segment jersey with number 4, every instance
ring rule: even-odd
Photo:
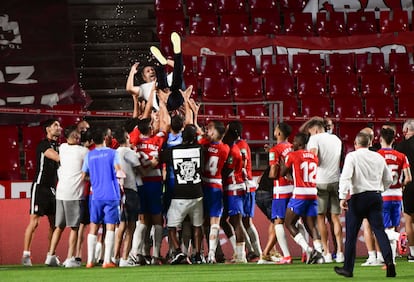
[[[204,185],[209,187],[222,189],[222,170],[227,159],[229,154],[230,148],[225,144],[221,142],[211,142],[204,138],[198,142],[205,147],[204,154],[204,159],[205,163],[203,173],[203,179]]]
[[[390,170],[393,177],[393,181],[389,189],[382,193],[383,201],[402,201],[402,171],[405,169],[411,167],[405,154],[402,153],[390,148],[383,148],[377,151],[380,154],[385,158],[387,165]]]
[[[292,168],[292,173],[294,184],[294,188],[292,198],[304,200],[313,200],[317,199],[316,177],[316,173],[318,164],[318,159],[316,155],[309,151],[305,150],[298,150],[289,153],[286,157],[285,163],[287,168]]]

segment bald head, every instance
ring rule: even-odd
[[[361,130],[360,129],[360,133],[362,133],[368,136],[369,138],[369,146],[371,146],[374,139],[374,133],[373,129],[369,127],[366,127]]]

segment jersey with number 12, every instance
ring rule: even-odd
[[[205,147],[204,154],[204,158],[205,162],[203,174],[203,181],[205,185],[209,187],[222,189],[222,176],[221,172],[227,159],[230,150],[228,146],[221,142],[211,142],[204,138],[198,142]]]
[[[292,170],[294,183],[294,189],[292,198],[299,199],[308,200],[312,200],[317,199],[316,177],[316,173],[318,164],[318,159],[316,155],[306,150],[298,150],[289,153],[286,158],[286,167],[290,168],[291,166]]]

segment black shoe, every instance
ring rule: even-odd
[[[170,263],[172,265],[180,264],[185,261],[187,257],[184,253],[180,252],[176,254],[175,254],[173,258]]]
[[[201,253],[196,253],[192,258],[192,264],[203,264],[203,260],[200,254]]]
[[[414,262],[414,256],[413,256],[409,254],[407,257],[407,261],[410,262]]]
[[[314,249],[311,253],[307,262],[307,264],[319,264],[324,263],[324,259],[322,254],[321,253]]]
[[[386,272],[386,277],[396,277],[396,275],[395,264],[391,263],[387,265]]]
[[[353,277],[353,273],[349,271],[346,270],[342,267],[335,266],[334,269],[335,272],[339,275],[346,277]]]

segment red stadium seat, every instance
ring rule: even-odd
[[[243,76],[239,76],[233,77],[232,82],[233,80],[233,85],[234,101],[236,102],[259,101],[263,101],[262,82],[261,77],[257,76],[258,77],[253,77],[249,75],[245,75]]]
[[[273,10],[260,10],[256,11],[251,11],[251,17],[252,33],[258,35],[275,35],[280,33],[281,29],[281,22],[280,17],[278,12]]]
[[[189,31],[190,35],[214,36],[218,36],[218,19],[216,15],[214,14],[196,14],[198,15],[193,15],[189,17]]]
[[[356,75],[352,74],[341,73],[339,74],[330,74],[328,78],[329,84],[329,94],[332,99],[333,109],[333,113],[335,117],[340,118],[351,118],[362,117],[364,114],[363,106],[361,97],[359,96],[358,87],[358,81]]]
[[[157,34],[160,36],[168,36],[168,39],[171,34],[171,33],[175,31],[181,35],[185,35],[185,28],[186,24],[185,23],[184,14],[181,12],[159,12],[156,17],[157,19]]]
[[[193,87],[192,91],[191,96],[195,101],[199,101],[199,93],[200,85],[199,81],[197,77],[194,73],[190,72],[185,72],[184,75],[184,80],[186,87],[192,85]]]
[[[197,56],[187,55],[182,55],[183,59],[184,73],[196,73],[197,69]]]
[[[182,12],[183,7],[182,2],[184,1],[180,0],[156,0],[155,3],[155,11],[157,12],[161,12],[180,11]]]
[[[232,105],[204,105],[204,115],[213,116],[217,116],[214,118],[220,117],[225,119],[231,116],[233,116],[235,115],[234,110]]]
[[[299,116],[300,114],[298,101],[295,95],[294,88],[294,81],[293,77],[289,74],[280,74],[276,75],[264,75],[264,86],[265,96],[268,101],[283,101],[283,110],[284,116]]]
[[[226,36],[245,36],[249,35],[250,32],[249,27],[249,15],[246,13],[241,13],[239,14],[225,14],[221,15],[220,27],[221,29],[221,35]]]
[[[13,125],[1,125],[0,129],[2,133],[2,137],[0,139],[0,144],[1,148],[3,148],[2,152],[3,158],[0,164],[0,180],[17,180],[22,179],[21,174],[20,158],[19,145],[19,130],[17,126]],[[31,149],[35,151],[35,147]]]
[[[272,55],[261,55],[260,60],[260,70],[262,75],[271,74],[275,75],[278,74],[285,73],[289,74],[289,63],[288,56],[287,54],[279,55],[274,54]]]
[[[344,13],[340,12],[317,12],[316,29],[319,36],[331,37],[342,36],[348,35],[346,33],[346,26],[345,22]]]
[[[414,98],[414,73],[395,73],[394,76],[394,94],[397,98],[398,104],[397,108],[398,110],[398,115],[401,117],[410,117],[414,116],[414,107],[412,106],[412,102]]]
[[[296,11],[301,12],[305,6],[307,2],[308,1],[302,0],[280,0],[279,3],[281,9],[283,10],[292,11]]]
[[[401,53],[391,52],[389,55],[389,70],[390,74],[401,73],[407,73],[414,72],[414,66],[413,53]]]
[[[409,30],[409,26],[408,13],[406,10],[394,9],[392,10],[386,10],[380,11],[380,17],[379,21],[380,31],[381,33],[394,32],[402,32],[407,31]]]
[[[294,54],[292,57],[292,71],[294,74],[305,73],[323,73],[323,64],[324,66],[323,58],[322,60],[320,54],[298,53],[299,54]]]
[[[320,96],[303,96],[299,98],[299,99],[301,103],[301,115],[305,117],[320,116],[324,117],[326,116],[330,116],[332,111],[331,108],[331,100],[328,96],[324,95],[326,96],[318,95]]]
[[[333,53],[331,54],[326,54],[325,57],[325,71],[327,74],[334,73],[354,73],[355,71],[355,54],[353,53],[346,53],[342,54],[340,53]]]
[[[198,15],[215,14],[216,12],[216,8],[215,1],[210,1],[190,0],[186,0],[186,10],[188,15]]]
[[[269,130],[269,123],[266,123],[261,120],[251,120],[245,119],[247,120],[241,120],[241,121],[243,125],[243,129],[242,138],[246,140],[248,142],[250,146],[262,146],[267,143],[268,143],[270,133]]]
[[[202,80],[202,95],[201,99],[205,102],[231,102],[232,100],[231,88],[229,79],[226,77],[204,77]]]
[[[253,104],[255,105],[244,104],[240,104],[238,105],[237,106],[237,115],[241,116],[243,118],[265,117],[269,115],[267,107],[265,105],[261,105]]]
[[[248,0],[248,5],[250,9],[251,12],[259,10],[261,11],[266,10],[268,11],[271,10],[276,13],[278,8],[277,1],[273,0]]]
[[[391,94],[390,87],[390,78],[388,74],[382,73],[371,73],[369,74],[365,74],[360,76],[361,90],[361,94],[365,102],[365,111],[367,117],[395,117],[395,105],[394,98]]]
[[[311,13],[293,12],[286,12],[284,15],[284,23],[285,31],[287,35],[306,36],[314,36],[315,34],[312,18],[312,14]]]
[[[209,56],[199,56],[197,66],[198,64],[198,70],[197,75],[200,77],[226,76],[228,72],[227,69],[227,57],[223,56],[207,55]]]
[[[254,56],[233,56],[229,58],[229,75],[232,77],[239,76],[243,75],[243,76],[247,75],[256,76],[258,75],[256,64],[256,57]]]
[[[22,127],[22,135],[24,155],[25,155],[24,163],[26,174],[27,179],[33,180],[36,170],[36,148],[39,142],[44,138],[45,138],[43,130],[41,126],[36,126],[34,127]]]
[[[297,94],[298,98],[307,97],[323,96],[327,96],[326,91],[326,78],[324,74],[316,73],[308,73],[304,74],[296,74],[297,86]]]
[[[385,68],[384,57],[383,53],[379,52],[381,53],[366,53],[356,54],[356,72],[359,73],[378,73],[385,72]]]
[[[367,34],[373,34],[378,33],[378,28],[375,16],[375,12],[371,11],[369,11],[363,12],[360,11],[356,12],[348,12],[347,15],[347,31],[350,35]]]
[[[222,14],[233,13],[246,13],[246,4],[244,0],[217,0],[217,9],[218,13]]]

